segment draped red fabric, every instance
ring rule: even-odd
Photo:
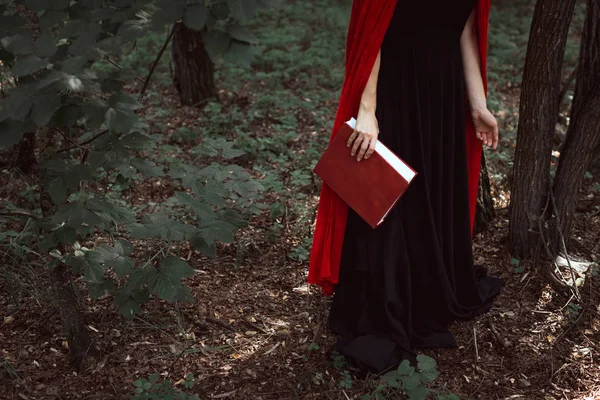
[[[376,59],[386,31],[392,17],[397,0],[354,0],[347,35],[345,77],[331,136],[330,142],[345,121],[357,116],[360,100]],[[327,185],[323,183],[321,189],[314,234],[309,264],[308,283],[320,285],[324,295],[332,295],[337,284],[348,209],[346,203]],[[466,143],[467,153],[469,201],[471,216],[471,233],[473,228],[479,178],[482,144],[476,137],[470,115],[467,115]],[[476,24],[474,24],[479,40],[480,61],[484,87],[487,93],[486,69],[488,22],[491,0],[476,0]]]

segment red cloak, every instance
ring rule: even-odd
[[[345,121],[357,115],[360,101],[380,48],[386,31],[392,17],[397,0],[354,0],[347,34],[346,51],[345,77],[330,141]],[[308,283],[321,285],[324,295],[332,295],[338,281],[339,269],[347,216],[348,206],[330,187],[323,183],[321,190],[308,274]],[[470,115],[467,115],[466,127],[466,139],[471,235],[473,230],[482,148],[482,143],[476,137]],[[486,65],[490,0],[477,0],[475,8],[476,16],[474,25],[479,41],[480,64],[485,92],[487,92]]]

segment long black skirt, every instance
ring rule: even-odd
[[[417,348],[456,346],[454,337],[448,328],[453,320],[472,318],[489,310],[503,283],[500,279],[488,275],[483,267],[474,264],[470,231],[465,140],[466,92],[460,45],[460,33],[474,4],[474,0],[434,0],[440,4],[435,15],[421,4],[399,0],[395,13],[382,45],[381,63],[378,80],[376,114],[380,130],[379,139],[415,169],[419,173],[409,188],[380,226],[374,230],[349,207],[341,261],[340,275],[329,316],[329,327],[341,336],[334,348],[354,363],[373,372],[380,372],[414,355]],[[427,26],[419,25],[419,12],[427,17]]]

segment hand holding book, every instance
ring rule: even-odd
[[[352,147],[351,152],[352,157],[357,156],[356,160],[367,159],[371,156],[375,149],[379,132],[378,122],[374,110],[369,110],[361,106],[358,113],[355,129],[347,142],[347,147]]]
[[[353,118],[344,124],[332,139],[313,170],[343,200],[373,228],[381,224],[417,174],[413,169],[383,144],[375,138],[374,151],[369,159],[358,162],[348,150],[348,143],[351,137],[356,131],[356,120]]]

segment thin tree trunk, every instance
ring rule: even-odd
[[[36,166],[37,162],[35,154],[35,142],[36,144],[35,132],[26,132],[17,146],[17,153],[14,166],[20,169],[27,175],[33,173]]]
[[[538,0],[535,8],[526,58],[521,95],[519,120],[510,207],[510,239],[511,253],[518,258],[533,256],[539,239],[539,218],[544,218],[541,214],[548,194],[548,180],[552,146],[558,112],[558,96],[560,92],[561,74],[567,36],[576,0]]]
[[[568,244],[572,222],[578,199],[578,193],[586,171],[595,155],[595,151],[600,145],[600,0],[587,0],[587,15],[582,36],[576,87],[571,110],[570,124],[560,158],[553,187],[558,213],[558,221],[553,221],[552,228],[553,239],[552,245],[555,252],[561,249],[559,229]]]
[[[488,170],[486,165],[484,153],[482,153],[481,167],[477,205],[474,227],[474,234],[476,234],[484,231],[493,220],[495,216],[494,202],[491,193],[491,185]]]
[[[50,274],[50,294],[52,298],[53,305],[59,313],[64,333],[70,350],[71,360],[76,368],[80,369],[84,366],[91,365],[95,362],[98,352],[97,348],[93,345],[93,341],[87,328],[83,317],[80,311],[79,300],[73,284],[71,271],[68,266],[62,264],[55,267]],[[49,217],[54,213],[56,208],[51,199],[47,190],[43,187],[40,194],[40,206],[43,217]],[[44,142],[46,146],[56,146],[57,141],[55,131],[47,130],[40,141]],[[55,154],[56,148],[52,152],[42,148],[41,154]],[[63,254],[67,253],[65,247],[61,244],[58,249]],[[68,146],[68,142],[63,145]],[[41,175],[39,181],[42,182]]]
[[[182,23],[176,23],[174,27],[174,33],[172,45],[172,53],[175,72],[174,75],[174,84],[180,96],[181,102],[186,105],[198,105],[210,98],[217,97],[214,81],[214,69],[212,61],[205,49],[203,39],[203,32],[193,30],[187,27]]]

